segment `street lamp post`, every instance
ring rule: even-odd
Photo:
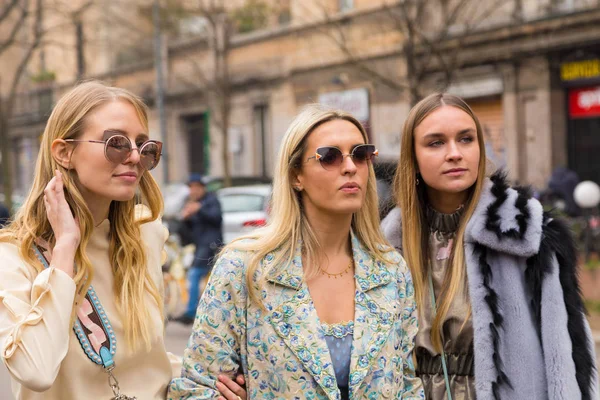
[[[582,208],[586,223],[585,224],[585,255],[586,261],[589,261],[591,240],[591,231],[590,222],[594,211],[600,202],[600,187],[594,181],[582,181],[574,188],[574,199],[578,206]]]

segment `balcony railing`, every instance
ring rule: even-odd
[[[46,87],[17,94],[15,100],[12,116],[10,120],[10,125],[21,125],[42,122],[48,118],[54,105],[55,94],[53,87]]]

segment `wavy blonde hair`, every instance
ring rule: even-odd
[[[480,153],[477,181],[469,190],[469,195],[456,234],[441,293],[437,300],[438,306],[436,316],[432,324],[431,335],[432,343],[438,352],[442,350],[442,328],[443,322],[455,297],[462,291],[465,280],[464,234],[468,222],[473,214],[479,200],[483,186],[486,170],[486,162],[484,138],[479,120],[468,105],[460,98],[451,94],[436,93],[428,96],[415,105],[410,111],[404,125],[402,134],[400,159],[394,181],[395,197],[402,213],[402,243],[404,255],[412,274],[418,308],[422,312],[429,270],[428,233],[426,215],[426,184],[416,185],[418,168],[414,144],[414,129],[432,112],[444,106],[455,107],[467,113],[475,122]]]
[[[345,120],[356,126],[367,143],[368,137],[361,123],[350,114],[317,104],[312,104],[305,107],[292,122],[283,138],[274,174],[270,220],[266,226],[245,237],[235,241],[225,247],[223,251],[230,249],[249,251],[252,255],[249,261],[246,279],[251,301],[261,304],[258,295],[266,283],[270,270],[261,271],[255,284],[254,279],[263,258],[270,252],[277,249],[277,255],[271,265],[278,265],[282,263],[291,263],[295,253],[296,244],[301,240],[305,259],[305,280],[314,275],[318,269],[318,256],[322,250],[316,236],[303,211],[301,195],[293,189],[293,181],[302,166],[307,146],[307,138],[318,127],[327,122],[335,120]],[[369,163],[369,174],[364,204],[360,210],[353,214],[351,225],[354,233],[371,254],[381,261],[386,262],[385,252],[390,248],[379,229],[378,202],[374,169]]]
[[[77,86],[62,97],[52,111],[43,134],[36,165],[33,185],[24,203],[11,224],[0,232],[0,242],[12,242],[18,246],[22,259],[42,272],[43,266],[35,257],[33,245],[37,237],[47,241],[51,247],[55,244],[55,237],[47,217],[43,199],[45,187],[52,178],[56,169],[62,172],[65,188],[65,197],[79,223],[81,231],[81,242],[75,254],[76,273],[74,277],[76,292],[73,315],[75,315],[75,304],[79,304],[93,280],[93,265],[84,251],[94,228],[94,221],[91,213],[75,182],[75,170],[63,168],[54,158],[51,152],[52,143],[57,139],[77,138],[84,132],[88,115],[104,104],[115,101],[125,101],[133,105],[142,124],[147,131],[148,127],[147,108],[140,98],[126,90],[109,86],[96,81],[88,81]],[[160,189],[150,173],[146,171],[141,176],[139,190],[141,194],[128,201],[112,201],[109,212],[110,228],[110,241],[109,252],[114,278],[115,301],[123,321],[128,347],[133,350],[143,344],[149,349],[152,337],[152,323],[145,301],[147,293],[155,300],[162,315],[163,305],[160,294],[148,271],[146,252],[141,237],[140,225],[158,218],[163,206]],[[135,218],[136,197],[147,206],[151,212],[144,218]]]

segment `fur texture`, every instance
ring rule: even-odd
[[[510,188],[504,173],[497,173],[486,181],[482,195],[465,233],[465,252],[468,281],[473,314],[475,361],[475,377],[477,397],[483,399],[522,399],[547,398],[551,400],[568,399],[598,399],[598,376],[595,367],[594,345],[586,318],[577,278],[575,246],[571,235],[564,223],[543,212],[543,208],[527,188]],[[402,236],[399,209],[395,209],[382,221],[382,228],[386,237],[394,247],[402,251]]]
[[[475,340],[476,382],[479,396],[481,389],[483,398],[527,398],[531,389],[519,383],[525,370],[532,386],[545,385],[548,399],[582,398],[588,399],[597,398],[597,374],[595,370],[594,349],[585,316],[577,279],[575,249],[570,233],[563,223],[543,213],[542,205],[533,198],[527,188],[512,189],[508,186],[504,173],[493,175],[487,183],[475,213],[468,225],[466,245],[476,256],[470,259],[480,265],[467,267],[471,293],[484,290],[485,303],[473,305],[474,326],[480,327],[479,335],[486,335],[488,340]],[[493,370],[488,366],[478,375],[477,354],[489,352],[478,348],[478,341],[485,346],[493,348]],[[537,360],[543,361],[545,376],[538,375]],[[490,385],[480,384],[482,379],[489,381]],[[503,369],[504,360],[509,360],[507,368]],[[508,374],[508,380],[504,379],[505,370]],[[513,388],[508,384],[515,380]],[[481,311],[484,305],[488,312]],[[479,280],[484,285],[476,285]],[[487,324],[488,332],[483,329]],[[530,395],[540,392],[535,390]]]
[[[521,257],[530,257],[538,253],[540,246],[542,233],[543,209],[541,205],[536,199],[529,197],[528,191],[524,189],[518,191],[507,186],[504,173],[496,173],[485,184],[481,197],[474,214],[470,221],[466,234],[466,241],[477,243],[496,251]]]
[[[576,247],[569,229],[563,222],[557,219],[550,219],[544,230],[544,236],[543,243],[547,248],[552,249],[559,267],[559,277],[568,316],[568,330],[573,347],[572,356],[576,369],[576,378],[584,400],[598,398],[597,393],[591,390],[595,385],[590,384],[597,382],[597,373],[595,365],[594,355],[587,349],[594,346],[589,336],[589,329],[585,315],[586,311],[583,304],[577,275],[576,254]]]

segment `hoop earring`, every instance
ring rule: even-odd
[[[418,177],[416,179],[416,185],[418,186],[420,183],[420,181]]]

